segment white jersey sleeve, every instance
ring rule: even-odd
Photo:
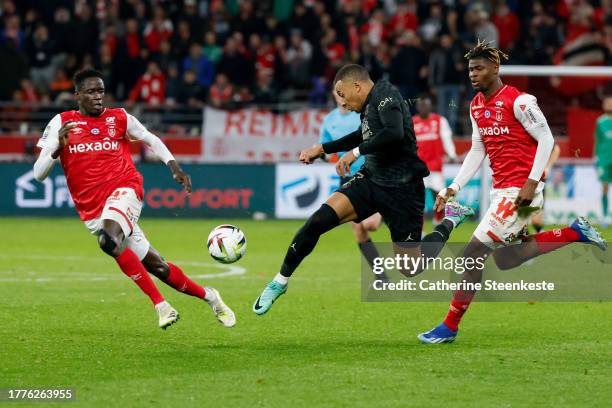
[[[531,171],[528,178],[539,182],[545,169],[554,145],[554,139],[548,125],[545,117],[537,104],[537,100],[533,95],[527,94],[522,94],[515,99],[513,108],[515,117],[525,129],[538,143],[538,144]]]
[[[41,148],[48,147],[55,149],[59,146],[59,131],[61,127],[61,117],[59,113],[53,117],[44,130],[43,134],[37,143],[37,147]]]
[[[455,146],[452,139],[452,130],[449,124],[447,119],[441,115],[440,120],[440,134],[444,149],[445,153],[452,159],[456,159],[456,153]]]
[[[173,155],[161,140],[156,136],[146,129],[144,125],[133,116],[126,112],[127,118],[127,136],[129,140],[141,141],[150,147],[151,151],[165,164],[174,159]]]
[[[483,142],[476,122],[472,116],[470,111],[470,117],[472,125],[472,143],[470,151],[468,152],[457,175],[449,187],[458,192],[462,187],[466,185],[480,167],[486,155],[485,147]]]
[[[51,155],[56,151],[59,146],[59,130],[61,127],[61,117],[58,113],[47,125],[41,137],[37,143],[37,147],[42,149],[34,165],[33,170],[34,176],[38,181],[42,181],[46,178],[58,159],[54,159]]]

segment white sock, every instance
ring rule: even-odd
[[[166,307],[169,306],[168,302],[164,300],[164,301],[161,302],[155,305],[155,310],[158,311],[161,309]]]
[[[216,301],[217,297],[213,289],[209,287],[205,287],[205,293],[204,300],[208,302],[212,302]]]
[[[274,278],[273,280],[280,284],[284,286],[288,284],[288,281],[289,277],[286,277],[278,273]]]

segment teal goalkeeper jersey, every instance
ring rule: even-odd
[[[320,137],[319,141],[321,144],[339,139],[358,129],[361,125],[360,115],[354,112],[350,112],[343,114],[336,108],[326,115],[323,121],[320,132]],[[361,156],[350,165],[351,175],[354,175],[362,166],[365,160],[365,156]],[[341,157],[347,152],[339,152],[337,156]]]
[[[597,165],[602,166],[606,166],[612,164],[612,115],[604,114],[597,119],[595,133],[595,153],[597,160]]]

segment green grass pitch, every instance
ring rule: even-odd
[[[413,406],[518,407],[609,406],[612,396],[612,303],[475,303],[467,314],[457,341],[452,345],[432,346],[418,344],[416,334],[440,322],[447,309],[447,303],[364,303],[360,301],[359,254],[348,225],[326,234],[293,277],[288,293],[262,318],[251,312],[252,303],[277,270],[289,241],[301,223],[296,221],[144,219],[140,222],[150,241],[168,259],[179,263],[189,275],[200,275],[196,280],[218,288],[239,319],[234,329],[223,329],[203,302],[173,291],[160,282],[159,287],[183,318],[165,332],[159,329],[150,301],[117,268],[114,262],[99,251],[95,240],[76,218],[72,219],[0,219],[3,238],[0,250],[0,296],[2,323],[0,327],[0,387],[76,387],[76,402],[44,406],[125,407],[228,407],[404,407]],[[235,265],[245,269],[245,274],[206,278],[201,275],[225,272],[208,255],[203,243],[212,227],[223,222],[234,222],[245,231],[248,241],[246,256]],[[474,224],[462,227],[453,240],[465,241],[474,228]],[[382,241],[389,238],[385,227],[374,236]]]

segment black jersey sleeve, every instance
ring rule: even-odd
[[[323,150],[326,154],[348,151],[356,147],[361,143],[363,139],[361,131],[361,126],[357,130],[341,138],[334,141],[329,142],[322,144]]]
[[[379,110],[379,115],[382,126],[382,129],[371,137],[359,144],[359,150],[362,155],[371,153],[379,150],[390,144],[396,143],[402,139],[404,135],[403,121],[404,120],[400,105],[393,104],[385,108]]]

